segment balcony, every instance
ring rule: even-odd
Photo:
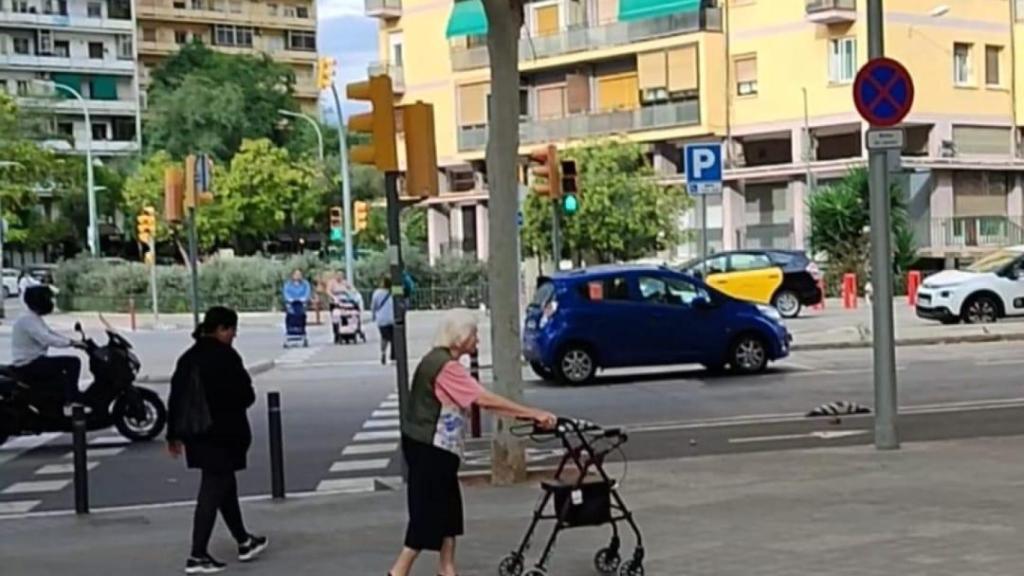
[[[919,242],[930,247],[933,252],[951,249],[962,251],[983,251],[1010,245],[1024,244],[1024,226],[1021,218],[1002,215],[991,216],[958,216],[943,218],[935,218],[931,220],[930,237],[917,238]]]
[[[806,15],[808,20],[814,23],[828,25],[850,23],[856,21],[857,14],[856,9],[856,0],[806,0]]]
[[[119,32],[131,33],[133,26],[131,19],[90,18],[80,15],[75,16],[56,14],[34,13],[0,11],[0,23],[5,27],[19,28],[70,29],[77,31]]]
[[[694,125],[700,123],[699,100],[689,100],[683,102],[646,106],[633,110],[578,115],[555,119],[524,122],[520,124],[520,140],[522,144],[531,144],[578,139],[647,130]],[[487,126],[460,127],[458,135],[458,147],[461,152],[480,150],[486,146],[488,134]]]
[[[65,57],[22,54],[0,54],[0,67],[26,70],[49,71],[70,71],[88,73],[128,75],[134,74],[135,64],[133,60],[106,60],[83,58],[69,58]]]
[[[383,75],[390,76],[392,83],[392,88],[395,93],[405,93],[404,71],[403,67],[399,65],[394,65],[384,62],[374,62],[369,65],[368,70],[368,76],[378,76]]]
[[[215,23],[255,25],[266,28],[316,31],[317,22],[315,17],[301,18],[297,16],[286,16],[280,13],[272,13],[264,3],[246,3],[240,12],[207,9],[175,8],[172,3],[158,0],[139,0],[137,7],[138,17],[142,20],[158,20],[172,22],[211,24]]]
[[[587,26],[572,28],[553,35],[520,39],[519,52],[520,61],[531,61],[568,54],[626,45],[657,38],[699,31],[722,31],[722,13],[720,8],[706,8],[699,12],[684,13],[638,21],[618,22],[602,26]],[[463,71],[486,67],[490,64],[486,44],[467,48],[456,47],[451,50],[452,70]]]
[[[57,113],[78,115],[82,115],[82,105],[78,100],[59,97],[42,97],[19,97],[17,101],[18,105],[25,108],[44,109]],[[128,95],[120,95],[128,99],[107,100],[100,100],[86,99],[86,105],[91,115],[134,115],[136,111],[135,101]]]
[[[395,18],[399,18],[402,14],[402,5],[401,0],[365,0],[365,14],[369,17],[377,17],[386,19]]]

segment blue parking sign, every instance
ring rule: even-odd
[[[688,192],[693,195],[721,194],[723,169],[722,156],[722,147],[720,143],[704,143],[702,144],[687,144],[684,149],[684,156],[685,174]]]

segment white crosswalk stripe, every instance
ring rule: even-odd
[[[390,461],[388,458],[383,459],[359,460],[340,461],[333,464],[330,469],[330,473],[365,471],[386,469]]]
[[[72,479],[52,480],[28,481],[18,482],[7,487],[0,494],[23,494],[53,492],[61,491],[71,483]]]
[[[314,346],[306,348],[294,348],[289,350],[276,359],[276,364],[285,365],[293,365],[304,364],[323,349],[323,346]]]
[[[42,503],[38,500],[23,500],[21,501],[0,502],[0,516],[7,515],[24,514],[30,511]]]
[[[367,429],[394,428],[398,428],[400,423],[398,419],[387,419],[385,420],[369,420],[365,422],[363,428]]]
[[[353,438],[354,441],[359,442],[383,440],[399,440],[401,435],[399,430],[385,430],[381,431],[370,431],[357,433]]]
[[[382,409],[380,410],[375,410],[372,414],[372,418],[395,418],[399,417],[399,409]]]
[[[350,474],[384,472],[391,465],[392,457],[399,447],[398,441],[401,437],[397,395],[392,393],[371,413],[371,418],[364,422],[362,431],[355,434],[352,439],[353,443],[343,448],[340,460],[333,463],[329,469],[329,474],[345,475]],[[362,476],[358,477],[328,478],[321,481],[317,488],[317,492],[368,492],[380,489],[391,489],[400,484],[400,480],[389,483],[377,476]]]
[[[398,448],[398,443],[377,443],[375,444],[356,444],[345,447],[342,452],[342,456],[354,456],[395,452]]]
[[[74,463],[70,464],[52,464],[46,465],[39,469],[34,473],[37,475],[59,475],[63,474],[70,475],[74,475]],[[87,470],[92,470],[99,466],[100,463],[95,461],[89,461],[86,465]]]

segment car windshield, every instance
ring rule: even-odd
[[[1018,258],[1022,255],[1018,252],[1007,250],[999,250],[983,257],[966,268],[967,271],[978,273],[991,273],[999,270]]]

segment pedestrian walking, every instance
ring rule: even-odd
[[[395,354],[393,342],[394,336],[394,304],[391,292],[392,283],[389,277],[383,277],[379,286],[372,294],[371,303],[372,319],[377,324],[381,338],[380,350],[382,366],[387,363],[388,349],[390,345],[390,360],[395,361]]]
[[[502,416],[531,420],[545,428],[553,428],[556,422],[554,414],[518,404],[488,391],[469,374],[458,359],[477,350],[478,328],[476,317],[466,309],[448,312],[439,330],[433,348],[420,362],[415,372],[409,397],[401,416],[402,450],[408,469],[407,499],[409,519],[403,547],[388,576],[408,576],[417,558],[423,550],[440,552],[438,576],[456,576],[455,554],[456,538],[464,533],[462,500],[458,476],[464,445],[465,429],[469,418],[468,411],[473,404]]]
[[[208,545],[219,512],[237,543],[239,560],[245,562],[253,560],[266,549],[269,539],[249,533],[244,524],[239,503],[236,472],[245,469],[252,436],[247,411],[257,400],[251,379],[233,343],[237,333],[238,313],[224,307],[213,307],[208,310],[194,336],[195,342],[178,360],[171,382],[167,438],[169,455],[177,459],[184,450],[188,468],[201,470],[201,479],[193,521],[191,552],[185,567],[185,574],[211,574],[223,571],[226,566],[209,555]]]

